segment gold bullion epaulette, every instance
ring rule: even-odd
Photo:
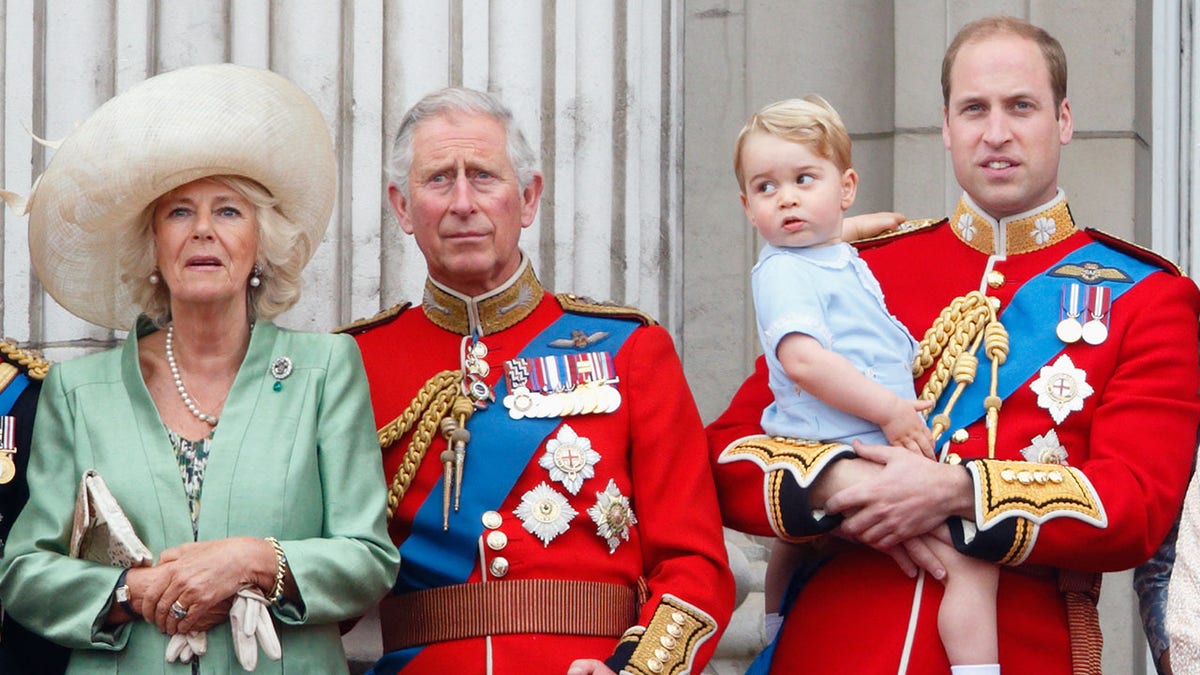
[[[386,324],[392,321],[412,305],[410,302],[405,302],[386,309],[371,317],[358,320],[334,329],[333,333],[344,333],[352,335],[356,335],[378,326]]]
[[[948,222],[946,218],[940,219],[926,219],[906,220],[894,229],[875,236],[866,238],[851,242],[855,247],[860,249],[871,248],[891,241],[900,237],[927,230]]]
[[[1156,266],[1176,276],[1184,276],[1183,270],[1174,262],[1149,249],[1106,232],[1093,228],[1084,228],[1086,232],[1098,241],[1110,247],[1148,264]]]
[[[28,377],[34,380],[43,380],[48,373],[51,363],[44,359],[40,351],[22,348],[11,338],[0,339],[0,354],[5,362],[24,369]],[[10,381],[15,374],[15,370],[4,379],[1,389]]]
[[[590,298],[568,293],[562,293],[554,295],[564,311],[575,314],[633,319],[647,326],[657,325],[656,321],[648,314],[634,307],[618,305],[614,303],[596,301]]]

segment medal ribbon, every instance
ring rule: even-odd
[[[506,382],[510,391],[523,385],[533,393],[554,393],[573,390],[579,385],[597,381],[604,382],[613,379],[612,355],[608,352],[589,352],[577,354],[557,354],[530,358],[518,357],[505,362]]]
[[[1106,286],[1101,285],[1088,288],[1088,320],[1099,320],[1103,321],[1108,314],[1108,310],[1111,304],[1111,294]]]
[[[0,417],[0,450],[12,450],[16,448],[15,437],[15,417],[8,415],[4,415]]]
[[[1097,242],[1093,242],[1073,251],[1021,286],[1008,305],[1000,314],[1000,319],[1009,334],[1009,343],[1020,347],[1011,349],[1007,359],[998,369],[997,395],[1004,400],[1065,349],[1054,333],[1061,307],[1044,299],[1061,293],[1062,277],[1051,277],[1049,272],[1067,264],[1081,265],[1086,262],[1094,262],[1106,267],[1118,267],[1132,279],[1129,283],[1106,284],[1109,305],[1158,268]],[[980,376],[965,388],[955,406],[954,428],[962,428],[972,424],[984,416],[983,400],[989,395],[990,378]],[[949,397],[943,396],[929,415],[930,419],[942,411]],[[986,355],[979,355],[981,364],[986,362]]]

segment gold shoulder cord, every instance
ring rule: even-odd
[[[378,430],[378,438],[381,449],[389,448],[416,424],[416,428],[402,461],[388,488],[387,517],[390,521],[404,496],[443,419],[453,407],[456,411],[464,407],[454,405],[457,399],[465,399],[469,408],[470,402],[462,393],[462,372],[458,370],[446,370],[435,375],[426,382],[400,416]],[[465,418],[461,421],[465,426]]]
[[[36,380],[42,380],[46,377],[51,363],[40,357],[38,352],[23,349],[10,339],[0,340],[0,352],[19,365],[26,367],[30,378]]]
[[[1006,360],[1009,350],[1008,334],[998,319],[999,301],[977,290],[956,298],[941,313],[919,343],[918,353],[913,365],[914,379],[919,377],[937,361],[934,371],[918,398],[936,403],[953,376],[955,387],[943,411],[934,417],[932,431],[935,446],[940,435],[950,427],[950,415],[955,404],[965,387],[975,380],[979,359],[974,355],[982,341],[991,364],[990,394],[984,401],[988,434],[988,457],[994,458],[998,413],[1002,403],[997,394],[997,380],[998,368]]]

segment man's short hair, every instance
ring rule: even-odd
[[[405,114],[398,129],[388,161],[386,172],[391,183],[395,184],[405,198],[409,197],[409,177],[412,161],[412,143],[415,130],[421,123],[433,118],[461,113],[488,115],[502,124],[506,130],[507,152],[522,192],[532,181],[537,171],[538,157],[534,153],[515,121],[510,109],[491,93],[460,87],[449,87],[428,94],[411,107]]]
[[[749,118],[738,136],[735,147],[734,167],[739,189],[745,190],[742,151],[746,140],[751,133],[764,133],[808,146],[818,157],[831,161],[841,173],[852,167],[850,137],[839,114],[825,99],[817,95],[810,95],[803,98],[786,99],[767,105]]]
[[[1009,16],[993,16],[980,19],[966,25],[957,34],[946,51],[942,65],[941,78],[944,106],[948,107],[950,95],[950,80],[951,70],[961,47],[965,44],[1003,34],[1013,35],[1033,41],[1042,52],[1047,68],[1054,100],[1056,118],[1062,101],[1066,98],[1067,86],[1067,59],[1060,42],[1043,29],[1024,20]]]

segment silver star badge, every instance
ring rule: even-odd
[[[631,507],[629,498],[621,494],[614,482],[611,478],[604,492],[596,492],[597,499],[596,503],[588,509],[588,514],[597,525],[599,536],[605,539],[610,549],[610,554],[616,550],[622,540],[629,541],[631,527],[638,522]]]
[[[1056,430],[1052,429],[1045,434],[1033,438],[1030,446],[1021,450],[1022,456],[1029,462],[1067,465],[1068,452],[1058,439]]]
[[[579,513],[570,506],[565,497],[543,482],[523,495],[520,504],[514,509],[514,513],[521,521],[525,529],[539,539],[546,546],[556,537],[569,529],[569,521]]]
[[[1051,365],[1040,368],[1038,379],[1030,385],[1031,389],[1038,394],[1037,405],[1049,411],[1056,424],[1061,424],[1071,412],[1082,411],[1084,400],[1095,391],[1086,381],[1086,372],[1075,367],[1069,356],[1063,354]]]
[[[551,479],[561,483],[573,496],[578,494],[584,479],[594,477],[594,465],[601,459],[601,455],[592,448],[590,440],[584,437],[579,437],[569,425],[563,424],[555,438],[547,441],[545,452],[539,460],[539,466],[548,470]]]

